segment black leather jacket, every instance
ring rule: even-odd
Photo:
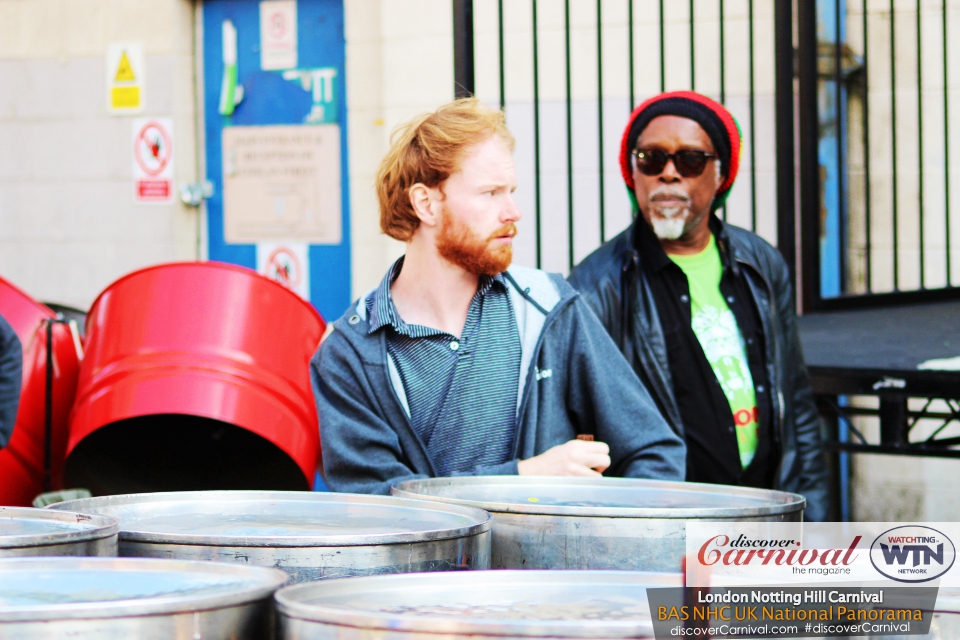
[[[726,251],[736,275],[744,273],[760,316],[765,339],[767,375],[773,390],[773,430],[782,454],[774,488],[803,494],[807,500],[804,520],[823,521],[828,517],[828,479],[822,442],[821,426],[801,349],[797,328],[793,291],[785,262],[775,248],[754,233],[723,223],[714,216],[710,223],[722,251]],[[650,392],[670,425],[683,437],[683,427],[673,390],[665,340],[650,287],[633,243],[635,221],[626,230],[603,245],[575,268],[568,281],[583,295]]]

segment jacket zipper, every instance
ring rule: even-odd
[[[577,298],[579,294],[575,294],[564,300],[562,298],[550,312],[545,319],[532,354],[523,394],[517,414],[517,432],[514,445],[513,459],[519,457],[519,449],[522,438],[520,431],[523,427],[523,420],[532,386],[536,382],[534,374],[545,333],[560,312]],[[526,293],[521,289],[524,298],[528,299]]]
[[[771,329],[773,336],[774,363],[773,369],[778,407],[778,430],[780,434],[781,451],[786,444],[784,427],[785,415],[783,392],[780,382],[776,377],[780,357],[779,350],[779,338],[776,323],[776,310],[774,306],[774,299],[772,288],[765,276],[753,264],[736,257],[737,262],[750,268],[762,281],[768,295],[768,304],[771,314]],[[779,488],[783,462],[782,454],[775,473],[776,485]]]

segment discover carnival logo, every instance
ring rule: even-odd
[[[753,539],[741,533],[737,538],[722,534],[712,536],[702,544],[696,557],[702,566],[722,565],[729,566],[785,566],[802,568],[802,573],[830,575],[841,572],[837,568],[849,566],[858,556],[856,550],[862,536],[855,536],[846,547],[828,548],[803,548],[800,540],[788,538]]]
[[[915,583],[931,581],[945,574],[952,566],[956,558],[956,550],[951,540],[941,532],[929,527],[917,525],[906,525],[887,530],[875,539],[871,546],[869,556],[874,568],[883,575],[898,582]]]

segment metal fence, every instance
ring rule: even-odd
[[[630,213],[618,163],[619,140],[631,109],[642,100],[665,90],[695,89],[729,106],[745,136],[741,173],[727,207],[719,212],[724,219],[758,232],[780,245],[778,210],[793,216],[793,100],[777,101],[777,81],[792,84],[790,1],[743,0],[511,0],[454,0],[455,78],[458,95],[470,94],[503,107],[516,138],[521,192],[529,181],[529,191],[521,196],[521,206],[532,219],[527,259],[536,266],[566,272],[584,256],[628,225]],[[788,135],[782,148],[777,144],[778,118],[786,118]],[[787,33],[786,55],[777,55],[777,28]],[[780,154],[789,160],[784,175],[776,173]],[[793,247],[793,222],[785,226],[787,246]],[[778,186],[782,182],[788,198],[779,198]],[[781,58],[789,61],[786,69],[773,63]]]
[[[955,297],[960,274],[957,270],[955,204],[951,202],[950,181],[958,177],[950,162],[960,142],[950,128],[951,115],[958,114],[949,97],[960,88],[960,75],[950,61],[951,41],[960,26],[960,3],[955,0],[908,1],[820,0],[800,5],[800,58],[817,55],[817,64],[801,65],[800,79],[801,110],[817,101],[818,121],[801,120],[800,136],[819,140],[815,158],[801,154],[801,163],[817,163],[820,174],[820,202],[806,201],[801,208],[804,227],[803,277],[821,286],[805,288],[808,308],[829,309]],[[818,34],[803,28],[808,22],[818,25]]]
[[[956,296],[960,273],[958,226],[950,193],[950,179],[960,177],[950,163],[960,142],[949,116],[956,113],[949,94],[960,90],[960,65],[950,65],[950,38],[960,26],[960,0],[682,0],[454,0],[456,89],[502,107],[517,138],[522,207],[533,220],[518,240],[518,256],[536,266],[564,272],[629,223],[630,215],[618,167],[619,138],[631,108],[645,98],[665,90],[694,89],[724,103],[738,120],[745,140],[740,175],[721,217],[774,241],[791,267],[800,266],[796,279],[804,311],[811,311]]]

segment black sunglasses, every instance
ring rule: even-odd
[[[636,160],[636,167],[643,174],[649,176],[658,176],[664,171],[668,161],[672,160],[678,173],[685,178],[690,178],[699,176],[704,172],[708,159],[716,158],[718,154],[701,150],[687,149],[679,150],[671,154],[661,149],[637,149],[632,152]]]

